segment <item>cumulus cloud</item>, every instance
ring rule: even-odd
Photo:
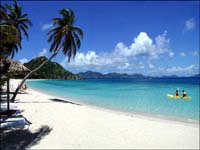
[[[44,49],[37,55],[42,56],[46,56],[48,52],[46,48],[42,48]]]
[[[114,55],[116,54],[110,53],[106,53],[96,54],[96,52],[92,50],[91,51],[78,53],[77,54],[74,60],[71,60],[70,64],[68,65],[73,66],[79,67],[90,66],[99,66],[112,65],[116,65],[118,63],[124,63],[126,60],[126,58],[121,58]],[[61,63],[64,67],[67,63],[68,58],[66,57]]]
[[[51,23],[47,24],[43,24],[41,27],[41,30],[44,31],[49,29],[54,25]]]
[[[195,26],[195,22],[193,18],[191,18],[185,21],[185,30],[188,31],[193,30]]]
[[[140,32],[138,36],[135,38],[134,39],[133,43],[129,46],[125,45],[123,42],[119,42],[116,46],[115,49],[115,53],[119,54],[119,55],[127,57],[135,56],[139,56],[143,55],[144,56],[149,56],[152,58],[158,58],[160,54],[162,54],[168,51],[169,51],[169,47],[168,49],[170,39],[168,38],[166,38],[167,31],[165,31],[162,35],[158,35],[155,39],[155,42],[150,38],[146,32]]]
[[[24,58],[23,58],[19,60],[21,64],[22,63],[23,64],[29,61],[28,59]]]
[[[74,60],[73,58],[69,64],[68,61],[68,57],[64,58],[62,62],[61,63],[62,66],[68,69],[77,70],[77,72],[91,70],[105,72],[109,72],[113,71],[120,72],[129,72],[131,73],[136,72],[139,70],[151,69],[152,70],[156,67],[150,62],[161,57],[162,55],[166,57],[171,57],[175,56],[173,51],[169,49],[169,44],[170,40],[167,36],[167,31],[166,31],[162,34],[157,36],[154,40],[148,36],[149,35],[145,32],[140,32],[134,39],[132,43],[128,46],[122,42],[117,43],[113,51],[105,53],[101,52],[100,53],[93,51],[95,50],[91,50],[84,52],[78,52]]]
[[[187,55],[183,52],[180,52],[180,56],[185,57]]]
[[[72,64],[76,66],[80,66],[91,65],[101,65],[99,64],[98,64],[98,60],[97,60],[99,56],[97,55],[95,51],[89,51],[86,53],[77,53],[76,57],[74,61],[72,59]]]

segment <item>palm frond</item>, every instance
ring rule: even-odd
[[[12,42],[11,42],[12,44],[5,43],[4,47],[5,46],[7,46],[9,47],[10,55],[12,58],[18,50],[20,47],[20,49],[22,48],[21,44],[22,38],[22,34],[23,32],[25,36],[28,40],[28,32],[27,32],[29,28],[32,24],[28,17],[28,14],[22,12],[22,7],[18,5],[17,1],[15,0],[13,5],[6,4],[2,7],[1,5],[0,15],[1,13],[1,24],[5,24],[6,25],[15,27],[18,31],[18,33],[16,32],[17,33],[16,37],[18,37],[18,41]],[[15,35],[14,33],[13,35]]]
[[[53,52],[51,51],[57,52],[55,51],[60,50],[60,46],[61,48],[63,53],[68,56],[68,61],[69,63],[72,56],[75,57],[77,50],[78,49],[79,49],[81,45],[81,42],[80,37],[82,40],[83,36],[83,32],[80,28],[73,26],[75,20],[75,16],[73,11],[70,9],[62,9],[58,11],[61,16],[61,18],[53,18],[53,28],[49,30],[48,35],[49,35],[48,42],[51,42],[50,51]]]
[[[74,32],[73,31],[73,35],[76,42],[77,48],[79,49],[81,45],[81,42],[78,35]]]
[[[73,27],[72,25],[72,30],[78,34],[81,38],[82,40],[83,36],[83,32],[82,29],[81,29],[78,27]]]

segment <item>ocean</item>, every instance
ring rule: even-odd
[[[176,119],[190,120],[199,121],[199,93],[200,83],[199,78],[152,78],[148,79],[98,79],[76,80],[31,80],[27,82],[28,86],[41,91],[57,96],[70,99],[71,100],[78,103],[87,104],[103,108],[120,111],[122,112],[147,114],[151,115],[160,116]],[[175,99],[171,99],[167,98],[166,94],[174,94],[178,88],[180,95],[182,90],[186,91],[188,95],[192,97],[192,100]]]

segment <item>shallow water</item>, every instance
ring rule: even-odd
[[[50,93],[54,95],[66,98],[69,98],[81,103],[91,104],[97,106],[105,108],[118,110],[128,112],[134,112],[145,113],[153,115],[158,115],[175,118],[186,119],[199,120],[199,78],[181,78],[175,79],[157,78],[155,79],[99,79],[77,80],[48,80],[28,81],[28,85],[39,90]],[[184,89],[191,98],[192,96],[192,100],[172,99],[168,99],[165,94],[174,94],[176,89],[179,89],[180,93]]]

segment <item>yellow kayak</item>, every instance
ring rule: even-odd
[[[167,94],[167,97],[171,99],[177,99],[190,100],[193,98],[189,96],[187,96],[185,97],[172,95],[171,94]]]

